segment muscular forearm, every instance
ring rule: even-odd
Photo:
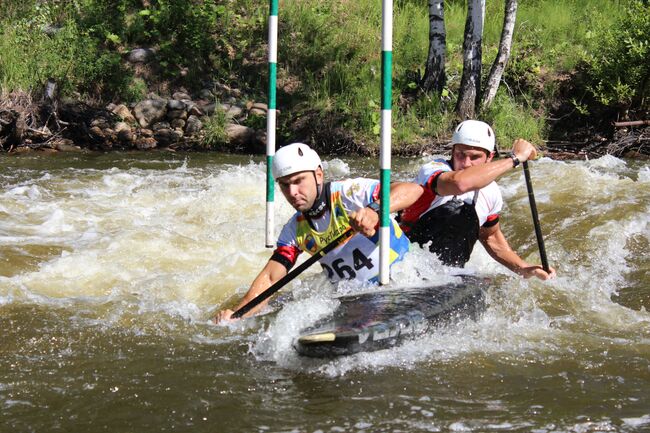
[[[513,272],[523,275],[522,271],[526,268],[530,266],[529,264],[519,257],[519,255],[511,249],[505,249],[497,250],[486,248],[486,249],[493,259]]]
[[[235,312],[246,305],[271,286],[287,274],[286,268],[281,264],[273,260],[269,260],[263,270],[260,272],[252,283],[247,292],[234,309]],[[261,303],[246,314],[245,318],[255,314],[267,304],[268,300]],[[230,312],[227,315],[221,314],[217,316],[217,322],[222,318],[229,319],[233,310],[226,310]]]
[[[443,195],[457,195],[483,188],[511,169],[513,168],[513,161],[509,158],[486,163],[478,166],[468,167],[462,170],[447,172],[441,174],[438,179],[436,187],[438,194]]]
[[[409,182],[396,182],[391,184],[390,197],[390,212],[396,212],[404,209],[415,203],[421,196],[424,190],[422,186],[418,184]]]
[[[503,174],[514,167],[513,160],[509,158],[505,158],[500,160],[493,160],[484,164],[474,165],[461,170],[447,172],[440,175],[437,181],[436,189],[438,194],[443,195],[457,195],[483,188]],[[524,162],[537,156],[537,152],[534,146],[526,140],[520,138],[513,141],[512,152],[520,162]]]
[[[273,284],[272,280],[268,274],[260,274],[253,282],[249,288],[246,294],[242,298],[235,308],[236,311],[247,304],[255,298],[261,293]],[[254,310],[256,311],[261,307],[258,307]]]
[[[481,229],[481,234],[480,239],[486,250],[493,259],[510,270],[521,275],[524,269],[530,266],[527,262],[522,259],[510,246],[497,223],[497,225],[489,229]]]

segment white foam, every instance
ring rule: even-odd
[[[0,248],[41,246],[45,252],[34,252],[33,263],[10,276],[0,277],[0,305],[24,302],[78,307],[83,304],[102,313],[101,322],[120,324],[126,322],[148,330],[157,314],[172,318],[170,326],[180,327],[187,321],[197,326],[197,333],[203,333],[206,319],[225,302],[241,296],[271,254],[264,246],[265,164],[253,162],[196,167],[186,160],[169,162],[170,168],[161,170],[136,168],[79,169],[21,174],[21,180],[4,179],[0,220]],[[324,362],[299,360],[290,344],[300,327],[309,325],[334,308],[333,296],[373,289],[367,286],[349,283],[331,287],[319,276],[319,265],[311,266],[287,292],[294,297],[279,304],[278,312],[232,327],[232,339],[255,326],[252,350],[257,357],[292,368],[336,376],[353,370],[392,367],[411,368],[424,360],[450,361],[474,353],[534,354],[543,359],[549,352],[571,351],[566,343],[587,337],[616,346],[647,343],[648,312],[632,310],[612,301],[612,295],[627,284],[628,275],[639,270],[632,260],[634,240],[644,243],[650,239],[649,168],[609,157],[587,162],[560,162],[544,159],[530,164],[551,266],[558,268],[558,279],[549,282],[525,281],[495,262],[480,245],[476,246],[466,271],[494,275],[497,283],[489,292],[490,308],[478,322],[464,322],[454,330],[444,330],[395,349]],[[514,171],[499,181],[507,204],[500,223],[513,247],[529,262],[539,261],[522,171]],[[415,246],[405,259],[392,268],[393,282],[383,289],[420,285],[424,279],[441,283],[455,281],[454,270],[444,267],[428,250]],[[338,158],[326,162],[329,177],[356,176],[355,166]],[[294,211],[276,188],[276,234]],[[410,179],[420,161],[406,161],[400,175]]]
[[[621,418],[624,423],[624,424],[634,428],[644,426],[650,425],[650,414],[645,414],[645,415],[639,417]]]
[[[351,171],[349,165],[345,162],[337,158],[335,158],[327,161],[323,161],[324,169],[326,170],[328,178],[338,179],[345,178],[349,176]]]

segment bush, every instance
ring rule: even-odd
[[[5,92],[16,90],[37,90],[50,78],[56,80],[63,95],[74,91],[108,98],[123,97],[127,92],[131,77],[122,65],[121,56],[118,52],[102,49],[98,40],[87,31],[81,28],[70,12],[62,6],[47,8],[50,3],[33,5],[32,12],[26,17],[9,22],[5,21],[0,23],[0,84]]]
[[[70,0],[51,2],[28,0],[1,0],[0,5],[0,84],[4,91],[39,88],[49,77],[55,78],[63,90],[86,93],[93,97],[133,100],[143,94],[142,83],[134,80],[122,57],[132,48],[143,45],[156,48],[161,74],[158,79],[179,79],[191,87],[212,74],[227,81],[245,70],[246,57],[251,46],[263,48],[262,39],[265,34],[260,12],[267,9],[258,5],[254,6],[252,0],[151,0],[144,9],[140,0]],[[260,83],[258,65],[252,65],[256,70],[250,82]]]
[[[612,28],[606,28],[597,33],[593,40],[599,48],[592,50],[593,54],[587,58],[587,73],[589,80],[588,89],[599,102],[606,106],[616,107],[622,110],[633,109],[648,109],[647,100],[650,81],[650,8],[647,1],[633,0],[625,8],[625,13],[619,22]],[[642,106],[644,100],[646,105]]]
[[[215,150],[220,150],[228,141],[228,136],[226,132],[226,128],[228,121],[226,114],[223,109],[217,108],[214,113],[204,123],[203,131],[204,137],[203,142],[206,146]]]

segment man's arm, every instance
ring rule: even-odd
[[[265,290],[285,276],[288,272],[286,266],[276,261],[271,259],[267,263],[252,283],[248,291],[235,308],[234,310],[229,309],[223,310],[218,312],[215,318],[216,323],[229,320],[234,312],[245,305],[256,297]],[[269,302],[266,300],[246,314],[245,317],[253,315]]]
[[[424,190],[422,186],[418,184],[409,182],[396,182],[390,184],[390,212],[396,212],[404,209],[416,202],[422,194]],[[354,230],[366,236],[370,237],[374,235],[377,226],[379,222],[379,216],[377,212],[367,207],[365,207],[350,214],[350,224]]]
[[[514,272],[526,278],[534,276],[542,280],[546,280],[555,277],[555,270],[550,267],[550,273],[545,272],[541,266],[537,265],[531,265],[522,259],[510,246],[500,228],[499,222],[493,226],[480,228],[479,239],[491,257],[504,266]]]
[[[437,194],[445,196],[450,195],[458,195],[477,190],[486,186],[508,171],[513,168],[513,161],[509,158],[498,160],[475,166],[468,167],[462,170],[445,172],[439,175],[436,184],[436,190]],[[522,162],[535,158],[537,154],[535,147],[527,141],[522,139],[517,139],[513,144],[512,153]]]
[[[390,211],[391,213],[400,211],[410,206],[416,202],[424,192],[424,188],[420,184],[409,182],[396,182],[391,183],[390,198]]]

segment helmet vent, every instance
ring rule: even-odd
[[[298,148],[298,152],[299,156],[303,157],[302,156],[304,155],[302,149],[300,148]]]

